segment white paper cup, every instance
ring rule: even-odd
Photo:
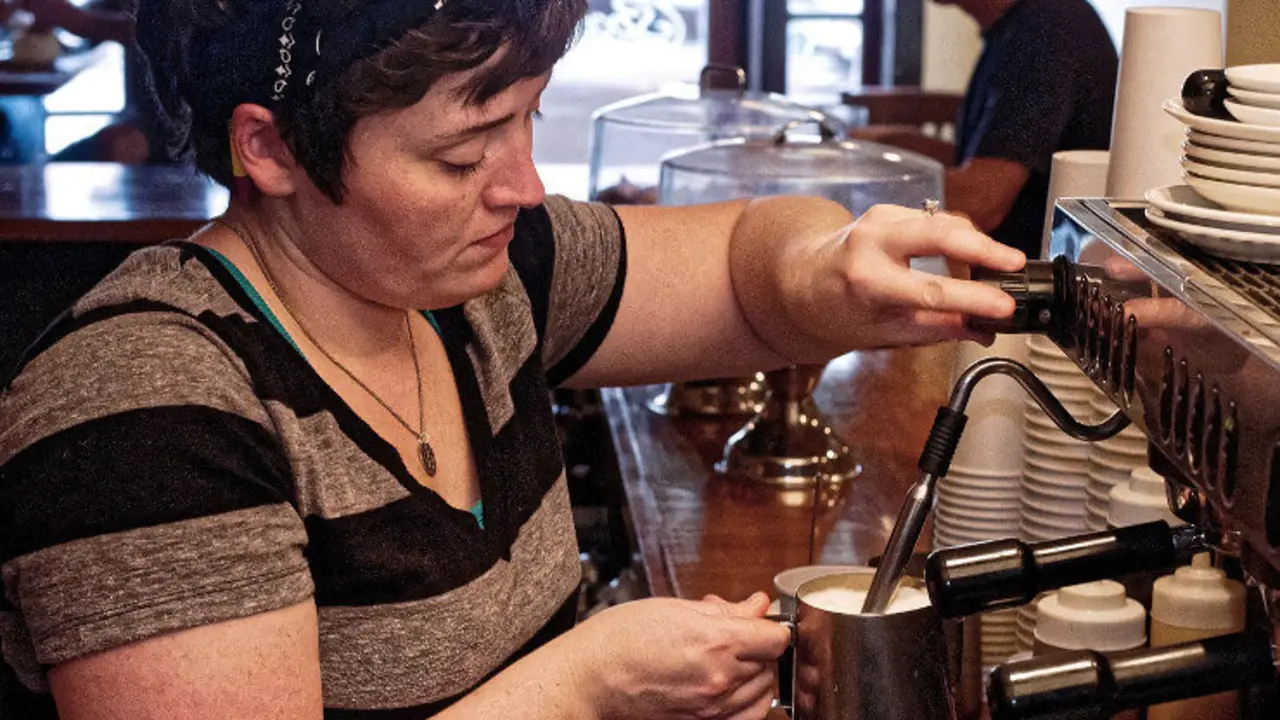
[[[1224,67],[1222,14],[1209,10],[1178,8],[1144,8],[1130,8],[1126,14],[1111,144],[1111,153],[1106,196],[1115,198],[1139,199],[1151,188],[1181,182],[1181,146],[1186,132],[1180,122],[1163,112],[1162,104],[1167,98],[1179,96],[1183,82],[1191,72],[1199,69]]]

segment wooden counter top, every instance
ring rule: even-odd
[[[712,466],[730,435],[743,424],[741,420],[666,418],[646,409],[645,404],[660,388],[605,389],[603,398],[636,537],[653,594],[695,598],[711,593],[738,600],[759,589],[773,593],[772,577],[782,569],[810,563],[809,540],[812,494],[808,490],[786,491],[715,474]],[[907,489],[919,477],[915,465],[938,407],[947,400],[955,346],[852,353],[829,364],[814,397],[833,430],[853,447],[862,461],[864,472],[837,492],[820,495],[814,563],[863,563],[882,552]]]
[[[110,163],[51,163],[40,165],[0,167],[0,241],[118,241],[138,243],[156,243],[187,236],[225,209],[228,201],[227,191],[196,172],[193,168],[178,166],[129,166]]]
[[[211,218],[223,212],[229,201],[229,192],[190,167],[157,165],[132,166],[109,163],[49,163],[41,165],[0,166],[0,241],[108,241],[150,244],[189,236]],[[579,199],[585,196],[586,166],[582,164],[543,164],[537,166],[548,191]]]

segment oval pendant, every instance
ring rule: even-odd
[[[420,458],[424,469],[429,477],[435,477],[437,470],[437,461],[434,451],[430,445],[426,440],[421,440],[419,446]]]

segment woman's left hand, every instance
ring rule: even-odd
[[[779,286],[774,296],[784,307],[751,306],[750,299],[744,299],[744,309],[773,348],[794,362],[820,362],[852,350],[890,346],[926,344],[953,339],[990,340],[966,327],[967,316],[997,319],[1008,318],[1016,308],[1012,297],[997,289],[968,279],[968,267],[979,266],[1007,272],[1023,268],[1026,258],[1022,252],[1000,244],[978,231],[968,219],[943,213],[931,216],[918,209],[884,205],[872,207],[852,224],[779,249],[772,282]],[[949,276],[934,275],[911,267],[911,258],[942,256],[948,261]]]

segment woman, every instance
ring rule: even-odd
[[[546,717],[764,717],[772,696],[771,663],[787,645],[787,632],[765,619],[763,595],[738,603],[652,599],[619,606],[573,628],[569,599],[579,575],[564,476],[547,399],[550,385],[597,386],[726,375],[830,358],[851,349],[964,337],[963,316],[1008,317],[1013,300],[979,284],[912,273],[908,257],[935,254],[1010,271],[1024,262],[959,219],[880,207],[857,220],[827,201],[793,197],[680,209],[611,208],[545,197],[529,154],[540,94],[584,11],[583,0],[372,0],[354,3],[156,0],[140,10],[137,35],[157,71],[156,88],[175,118],[188,117],[199,168],[238,189],[228,213],[186,242],[140,251],[84,298],[42,340],[0,403],[0,498],[6,603],[0,629],[6,664],[32,708],[51,696],[66,718]]]

